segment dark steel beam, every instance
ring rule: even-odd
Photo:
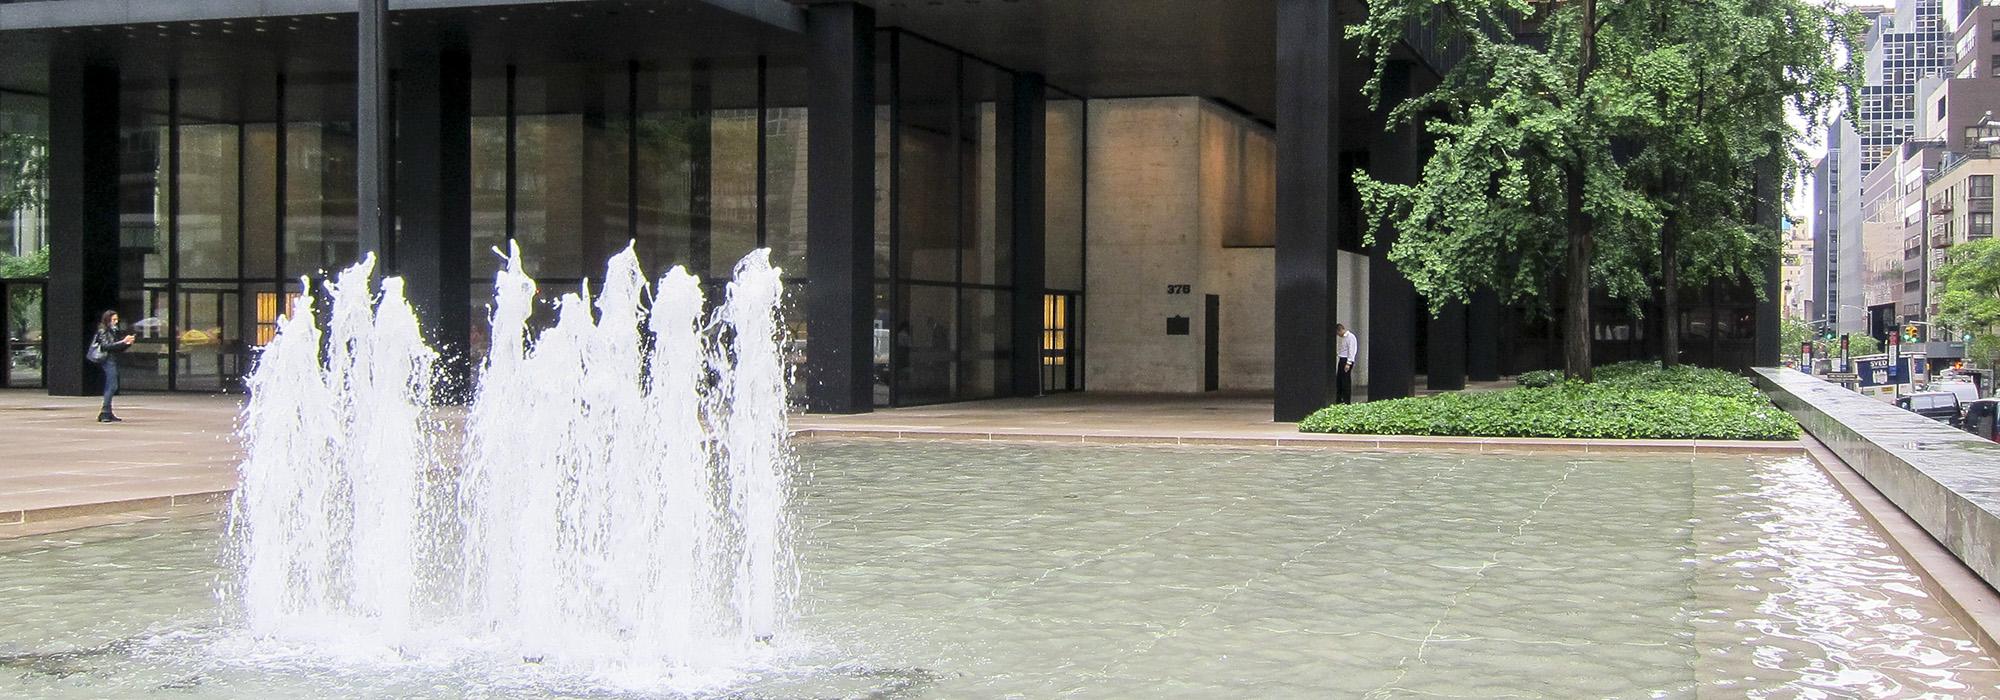
[[[1398,267],[1390,261],[1388,254],[1398,237],[1395,229],[1385,226],[1376,230],[1376,243],[1369,252],[1369,274],[1368,353],[1366,398],[1372,401],[1414,396],[1416,322],[1421,317],[1414,288]],[[1375,176],[1385,182],[1410,183],[1417,179],[1422,151],[1420,127],[1408,126],[1389,131],[1370,144],[1372,152],[1370,162]],[[1383,73],[1381,105],[1388,110],[1413,95],[1413,63],[1395,60]]]
[[[1495,381],[1501,377],[1500,358],[1500,333],[1503,311],[1498,294],[1489,289],[1482,289],[1472,295],[1466,322],[1467,340],[1466,373],[1470,381]]]
[[[379,259],[378,269],[396,270],[393,222],[387,220],[393,162],[389,152],[390,130],[388,120],[390,81],[387,64],[387,0],[357,0],[359,14],[357,32],[357,94],[356,117],[357,236],[360,256],[374,252]]]
[[[1042,394],[1042,360],[1043,298],[1046,287],[1045,202],[1046,87],[1041,74],[1023,73],[1014,76],[1006,118],[1009,128],[1001,130],[1011,156],[1006,184],[1010,196],[998,200],[1008,203],[1007,217],[1011,220],[1013,289],[1012,304],[1012,395],[1035,396]]]
[[[1277,0],[1276,75],[1277,156],[1274,369],[1275,381],[1274,420],[1294,422],[1327,405],[1332,397],[1337,277],[1340,130],[1340,63],[1344,59],[1342,29],[1328,0]]]
[[[873,410],[872,347],[875,177],[874,10],[858,3],[811,5],[807,10],[808,68],[808,130],[808,274],[811,291],[807,296],[807,407],[821,413],[858,413]]]
[[[401,164],[395,182],[395,210],[401,229],[395,234],[397,271],[405,280],[407,297],[417,311],[428,341],[442,354],[437,393],[442,401],[457,402],[469,399],[470,376],[471,278],[470,262],[471,230],[471,63],[463,38],[450,31],[415,36],[401,52],[400,86],[395,103],[395,160]]]
[[[99,311],[118,307],[121,275],[119,229],[120,200],[119,70],[64,47],[59,49],[50,66],[48,200],[50,267],[45,300],[46,335],[45,382],[50,395],[87,396],[101,390],[101,371],[89,365],[84,356]],[[122,309],[127,317],[139,316],[139,309]]]
[[[1456,301],[1446,303],[1430,321],[1427,342],[1427,388],[1433,390],[1459,390],[1465,388],[1467,363],[1467,337],[1466,304]]]

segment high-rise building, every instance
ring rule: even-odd
[[[1917,121],[1919,83],[1928,78],[1943,78],[1951,75],[1955,64],[1953,46],[1944,11],[1945,0],[1899,0],[1893,11],[1876,15],[1867,39],[1866,82],[1861,92],[1859,135],[1864,172],[1891,157],[1891,150],[1918,133]]]

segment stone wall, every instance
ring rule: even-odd
[[[1205,296],[1218,296],[1220,389],[1227,391],[1269,391],[1272,387],[1274,325],[1285,320],[1274,313],[1275,141],[1271,129],[1197,97],[1092,100],[1089,104],[1088,180],[1088,388],[1096,392],[1195,393],[1203,390]],[[1342,252],[1339,263],[1340,320],[1366,339],[1366,257]],[[1167,335],[1168,317],[1188,318],[1188,335]],[[1356,384],[1365,385],[1367,366],[1365,339]]]

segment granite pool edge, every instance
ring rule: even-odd
[[[1455,451],[1500,454],[1563,453],[1608,454],[1759,455],[1787,456],[1804,454],[1805,447],[1799,441],[1677,440],[1638,440],[1366,435],[1299,433],[1260,435],[1236,435],[1085,431],[933,429],[912,427],[841,427],[823,426],[794,430],[794,439],[873,439],[935,441],[1006,442],[1112,445],[1238,446],[1245,447],[1309,447],[1364,450],[1401,449]]]
[[[2000,593],[1962,561],[1823,443],[1808,435],[1802,439],[1808,457],[1875,531],[1919,578],[1950,614],[1960,622],[1989,656],[2000,658]]]
[[[1757,381],[1777,406],[1793,416],[1811,434],[1988,585],[2000,587],[2000,445],[1790,369],[1757,368]]]

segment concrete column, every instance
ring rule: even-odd
[[[50,136],[48,208],[50,267],[45,300],[47,321],[45,380],[50,395],[85,396],[101,392],[102,374],[83,358],[99,312],[118,307],[121,270],[119,244],[119,69],[108,62],[101,63],[79,51],[59,48],[51,61],[49,81]],[[138,309],[123,309],[128,319],[138,317]]]
[[[399,164],[394,195],[399,229],[391,239],[395,256],[386,269],[405,278],[406,293],[420,318],[428,340],[442,355],[438,395],[446,401],[466,400],[470,384],[470,220],[471,216],[470,59],[462,37],[451,32],[413,37],[401,55],[400,83],[396,101],[394,155]]]
[[[1414,287],[1387,255],[1398,237],[1394,228],[1383,226],[1376,231],[1376,242],[1369,254],[1368,372],[1367,399],[1373,401],[1414,396],[1416,324],[1419,314]],[[1386,182],[1411,183],[1418,177],[1422,152],[1420,127],[1395,128],[1372,142],[1371,166],[1376,177]],[[1411,61],[1394,61],[1383,72],[1381,109],[1388,110],[1413,95]]]
[[[1427,356],[1427,388],[1433,390],[1459,390],[1465,388],[1467,364],[1466,341],[1467,337],[1466,306],[1463,302],[1452,301],[1445,304],[1435,317],[1429,320]]]
[[[1276,11],[1276,114],[1277,118],[1275,294],[1274,373],[1275,383],[1274,420],[1296,421],[1329,404],[1333,396],[1337,271],[1341,86],[1339,69],[1344,58],[1342,30],[1332,3],[1327,0],[1278,0]]]
[[[858,413],[873,410],[872,346],[874,217],[874,12],[869,6],[848,2],[807,6],[808,112],[808,272],[812,289],[807,296],[807,408],[819,413]]]
[[[1474,381],[1494,381],[1500,379],[1500,330],[1503,311],[1498,294],[1486,288],[1474,293],[1468,308],[1466,327],[1467,339],[1465,368],[1468,379]]]
[[[1011,264],[1013,277],[1011,347],[1013,396],[1040,396],[1042,389],[1041,351],[1043,323],[1042,302],[1046,287],[1045,194],[1046,99],[1044,78],[1039,74],[1021,73],[1012,80],[1011,98],[1000,116],[1006,126],[998,130],[1000,138],[1005,139],[1009,176],[1001,181],[1005,192],[997,200],[1006,204],[1011,225]]]

